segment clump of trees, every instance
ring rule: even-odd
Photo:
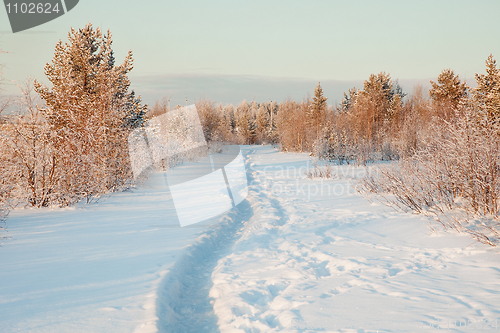
[[[147,108],[130,88],[128,73],[133,69],[133,57],[130,51],[122,64],[116,65],[112,47],[112,37],[110,32],[104,33],[88,24],[84,28],[70,31],[67,42],[58,41],[52,61],[45,66],[45,73],[52,86],[48,88],[35,80],[32,87],[30,81],[22,87],[22,97],[18,104],[19,113],[2,126],[0,141],[2,152],[0,159],[2,182],[2,201],[11,200],[13,204],[21,203],[36,207],[55,205],[69,205],[83,199],[89,203],[104,193],[122,188],[132,180],[127,145],[127,137],[131,130],[143,124]],[[33,97],[33,89],[39,98]]]
[[[206,99],[198,101],[196,105],[207,142],[220,142],[238,144],[272,144],[280,146],[283,151],[293,151],[300,152],[311,151],[316,141],[325,133],[326,122],[332,125],[333,109],[326,104],[326,99],[323,95],[321,87],[318,83],[315,96],[312,100],[308,98],[300,102],[289,100],[279,103],[273,101],[258,103],[254,101],[249,102],[245,100],[236,106],[229,104],[225,106]]]
[[[400,127],[404,125],[412,109],[408,103],[405,111],[403,103],[404,94],[397,81],[393,82],[389,74],[382,72],[377,75],[373,74],[365,81],[361,90],[354,88],[350,90],[349,94],[345,94],[338,111],[336,122],[336,130],[331,139],[335,154],[340,162],[354,159],[361,163],[365,163],[372,160],[390,160],[398,158],[402,148],[399,137]]]
[[[196,102],[196,105],[204,132],[205,138],[208,142],[217,142],[239,144],[252,144],[275,143],[276,121],[277,104],[274,102],[262,103],[242,101],[238,106],[218,104],[209,100],[205,99]]]
[[[196,103],[207,141],[220,141],[241,144],[276,144],[284,151],[297,152],[309,152],[318,158],[341,163],[365,163],[373,160],[398,158],[402,147],[396,139],[400,134],[400,128],[409,121],[411,112],[416,108],[410,102],[405,105],[402,100],[406,96],[397,82],[393,83],[388,73],[373,75],[365,82],[362,90],[352,89],[345,96],[341,104],[335,108],[328,104],[320,83],[315,88],[314,96],[300,101],[286,100],[280,103],[274,101],[262,103],[243,101],[238,106],[217,104],[209,100],[202,100]],[[412,99],[413,104],[418,101]]]
[[[417,213],[433,214],[445,229],[452,229],[469,234],[479,241],[495,247],[500,241],[499,208],[500,180],[500,72],[492,55],[486,60],[486,74],[476,74],[477,88],[471,89],[450,70],[446,69],[439,75],[437,83],[433,82],[430,91],[431,100],[427,108],[434,115],[428,122],[425,130],[420,131],[420,143],[411,155],[404,156],[396,166],[380,168],[378,176],[371,175],[362,180],[361,190],[382,195],[389,204],[403,209],[407,209]]]

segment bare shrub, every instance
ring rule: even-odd
[[[8,119],[7,124],[2,125],[2,131],[0,137],[0,146],[2,150],[0,157],[1,172],[0,185],[0,199],[6,206],[15,207],[19,202],[36,207],[47,206],[52,203],[57,192],[56,185],[58,174],[56,163],[55,147],[52,143],[50,129],[39,109],[35,106],[35,102],[31,94],[31,86],[29,82],[21,86],[22,96],[17,103],[21,113]]]
[[[166,99],[164,98],[160,101],[156,101],[156,102],[153,106],[153,107],[148,110],[146,115],[147,119],[151,119],[157,116],[159,116],[169,111],[170,111],[168,105],[168,100],[164,100]]]

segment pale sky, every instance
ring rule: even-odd
[[[57,19],[26,31],[12,34],[5,9],[0,9],[0,48],[11,53],[0,55],[0,63],[5,63],[4,77],[9,85],[8,92],[16,92],[12,83],[32,76],[44,82],[43,66],[52,59],[55,43],[60,39],[67,40],[67,34],[71,27],[80,28],[88,22],[112,31],[117,64],[123,60],[128,50],[132,49],[135,59],[135,67],[130,76],[135,90],[150,104],[163,96],[172,96],[173,103],[183,103],[186,94],[190,104],[200,97],[208,97],[219,102],[236,103],[244,98],[257,101],[282,100],[288,96],[299,101],[313,90],[318,81],[322,81],[329,102],[340,101],[343,91],[356,84],[359,89],[371,73],[389,72],[392,78],[400,80],[406,92],[411,92],[413,83],[420,82],[425,85],[445,68],[450,68],[463,78],[473,81],[475,72],[484,72],[484,61],[491,52],[500,61],[500,0],[461,1],[457,0],[379,1],[372,0],[344,1],[327,0],[287,1],[260,0],[242,1],[189,0],[177,1],[131,1],[81,0],[74,9]]]

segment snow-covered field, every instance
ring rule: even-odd
[[[349,180],[366,172],[364,168],[343,166],[334,180],[307,179],[303,174],[310,158],[305,154],[280,153],[268,146],[242,146],[250,185],[248,198],[231,211],[210,220],[183,228],[179,227],[162,173],[155,173],[143,184],[126,192],[111,195],[92,205],[79,205],[69,209],[17,210],[11,213],[7,222],[9,238],[0,241],[0,332],[335,332],[414,332],[444,329],[456,332],[500,331],[500,255],[495,250],[456,233],[431,234],[425,217],[396,212],[385,206],[371,203],[356,193],[349,184]],[[190,168],[187,164],[177,167],[177,171]]]

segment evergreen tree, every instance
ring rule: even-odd
[[[260,142],[263,142],[267,140],[267,131],[270,120],[270,116],[268,108],[265,103],[261,103],[259,106],[256,116],[257,137]]]
[[[388,120],[391,121],[395,119],[400,113],[402,110],[402,104],[401,95],[399,94],[395,94],[390,102],[389,106],[388,115]]]
[[[374,109],[373,112],[373,119],[375,123],[386,118],[386,115],[389,109],[390,102],[392,98],[393,94],[392,85],[392,81],[389,74],[382,72],[377,75],[373,74],[370,75],[369,79],[364,82],[364,87],[362,93],[371,103]]]
[[[326,157],[329,161],[336,161],[340,165],[351,162],[349,160],[350,156],[348,154],[348,150],[349,144],[347,136],[345,130],[342,130],[339,134],[333,131],[328,139],[328,149]]]
[[[389,74],[382,72],[378,74],[371,74],[368,80],[364,81],[363,90],[356,91],[355,88],[349,91],[349,97],[346,93],[340,108],[341,111],[345,111],[349,110],[349,112],[341,112],[339,119],[348,130],[350,139],[359,143],[358,148],[363,149],[367,152],[375,150],[380,151],[386,140],[387,142],[389,132],[397,128],[395,120],[400,118],[403,108],[403,99],[406,95],[397,81],[393,83]]]
[[[403,90],[399,83],[397,79],[392,83],[391,96],[391,101],[397,95],[399,96],[399,100],[403,101],[402,100],[407,94],[403,92]]]
[[[256,128],[255,121],[251,114],[251,110],[246,100],[242,101],[237,109],[237,123],[236,121],[238,137],[241,144],[253,144],[256,132]]]
[[[78,30],[72,28],[69,34],[69,42],[63,44],[61,40],[56,45],[54,57],[51,64],[45,65],[45,73],[52,85],[52,89],[43,86],[35,80],[35,89],[48,106],[44,111],[49,121],[56,129],[62,126],[80,126],[95,114],[102,113],[99,117],[107,117],[109,122],[120,126],[124,125],[133,128],[141,125],[144,120],[146,106],[141,105],[140,97],[136,97],[134,91],[129,92],[130,82],[127,75],[133,68],[133,56],[130,50],[122,65],[115,66],[115,59],[112,47],[112,37],[109,31],[103,35],[99,28],[94,29],[90,23],[83,28]],[[70,112],[75,113],[78,121],[71,121]],[[75,112],[76,108],[83,112]]]
[[[341,102],[340,107],[340,111],[343,112],[347,112],[355,102],[356,96],[358,92],[356,88],[354,87],[350,89],[349,90],[347,95],[344,91],[344,96]]]
[[[326,102],[328,98],[324,98],[322,88],[319,82],[315,89],[315,93],[312,101],[309,106],[309,110],[308,114],[309,118],[309,122],[315,131],[316,137],[319,137],[320,127],[326,111],[327,104]]]
[[[462,102],[467,98],[468,90],[466,83],[461,81],[458,75],[455,75],[451,69],[444,69],[437,78],[437,83],[431,80],[430,82],[433,87],[429,90],[429,94],[432,100],[440,106],[448,106],[454,109]]]
[[[59,153],[56,157],[58,165],[68,172],[64,180],[67,191],[73,192],[75,199],[85,197],[89,200],[99,194],[124,184],[130,178],[127,143],[127,137],[130,130],[143,124],[147,106],[141,105],[140,97],[136,97],[134,91],[129,91],[130,83],[128,76],[133,67],[133,58],[130,50],[122,64],[116,66],[112,47],[112,37],[110,32],[103,34],[99,28],[94,29],[90,23],[78,31],[72,28],[68,36],[69,41],[64,44],[61,40],[56,44],[54,56],[51,63],[46,64],[45,73],[53,87],[46,87],[35,80],[35,90],[46,103],[42,111],[54,134],[55,144]]]
[[[272,102],[268,103],[266,107],[268,111],[269,119],[267,126],[266,133],[267,138],[269,139],[271,143],[275,143],[278,141],[277,122],[277,117],[279,109],[279,107],[276,101],[270,101]]]
[[[392,81],[389,74],[382,72],[377,75],[371,74],[368,80],[364,82],[363,90],[359,91],[355,102],[357,123],[357,131],[369,146],[373,143],[380,147],[386,121],[390,118],[390,105],[393,94],[392,85]]]
[[[230,112],[220,103],[217,109],[218,117],[220,119],[219,123],[217,127],[217,139],[221,141],[230,142],[234,140],[232,131],[231,120],[232,117]]]
[[[491,53],[486,62],[486,74],[476,74],[477,87],[473,91],[473,99],[481,111],[487,115],[489,121],[497,121],[500,116],[500,70],[496,67],[496,62]]]

